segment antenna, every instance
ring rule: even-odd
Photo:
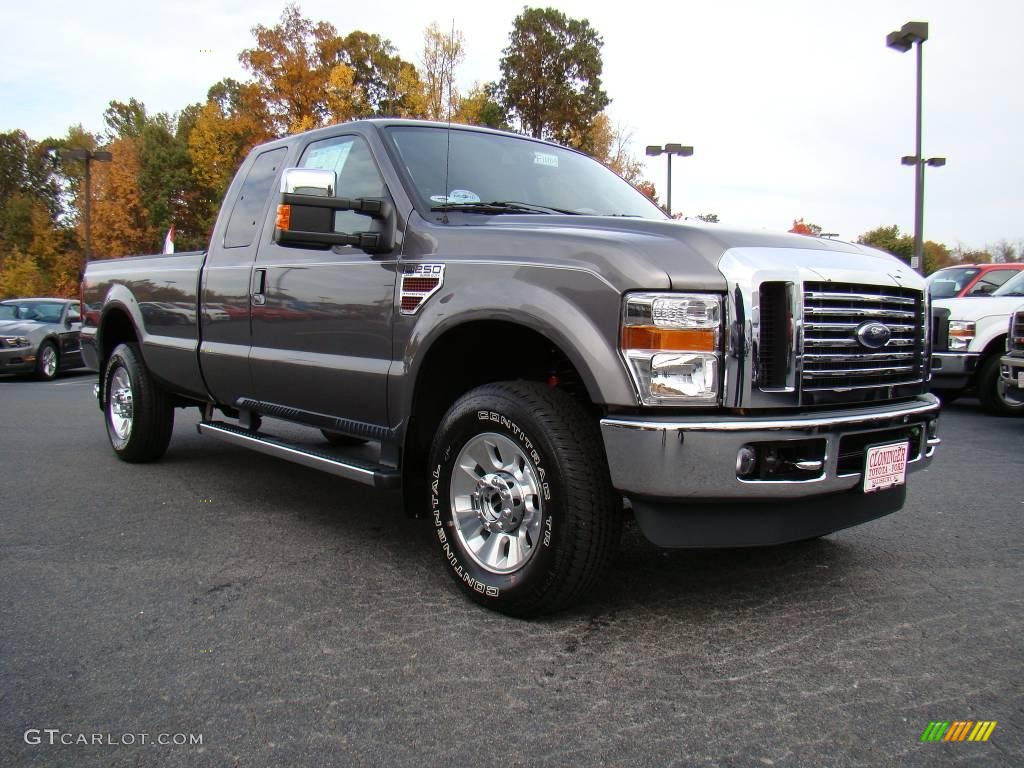
[[[451,118],[452,106],[452,92],[453,66],[449,64],[442,64],[442,77],[444,77],[446,67],[450,67],[447,73],[448,85],[447,112],[446,151],[444,196],[445,194],[445,204],[442,222],[448,224],[449,167],[450,163]],[[454,44],[455,21],[453,16],[452,23],[452,29],[448,44],[450,46]]]

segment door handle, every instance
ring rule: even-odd
[[[254,269],[251,291],[251,300],[253,305],[262,306],[266,303],[265,289],[266,277],[266,269]]]

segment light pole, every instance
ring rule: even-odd
[[[85,237],[84,250],[85,261],[88,262],[91,258],[91,182],[90,167],[92,162],[111,162],[112,156],[109,151],[93,151],[86,149],[56,149],[57,156],[63,160],[73,160],[84,161],[85,165],[84,178],[85,193],[84,220]]]
[[[915,204],[914,249],[911,261],[911,268],[920,271],[923,265],[923,236],[924,180],[925,166],[940,167],[945,164],[945,158],[935,158],[925,159],[922,154],[922,114],[923,44],[928,38],[928,22],[908,22],[899,29],[888,34],[886,40],[887,46],[900,52],[906,52],[916,45],[917,70],[916,75],[916,143],[914,156],[904,156],[901,160],[901,164],[915,166]]]
[[[646,147],[646,156],[655,157],[666,153],[668,162],[667,177],[667,213],[672,216],[672,156],[677,155],[683,157],[687,157],[692,156],[694,151],[692,146],[684,146],[678,143],[668,143],[663,147],[655,145],[650,145]]]

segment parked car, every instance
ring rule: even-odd
[[[1001,375],[1005,390],[1005,397],[1024,402],[1024,305],[1022,305],[1011,316],[1008,328],[1008,333],[1006,347],[1007,351],[1005,356],[1001,358]]]
[[[1004,415],[1024,414],[1024,403],[1008,394],[1000,370],[1000,359],[1007,348],[1009,318],[1018,308],[1024,295],[1024,271],[1017,271],[1014,277],[989,296],[933,300],[933,330],[932,389],[948,403],[966,392],[973,391],[985,409],[992,413]]]
[[[1024,269],[1024,263],[1004,263],[1000,264],[974,264],[953,266],[940,269],[928,276],[927,280],[930,294],[933,299],[991,295],[1000,287]]]
[[[83,363],[80,342],[81,318],[79,301],[58,298],[31,298],[0,301],[0,373],[34,373],[41,380],[52,380],[59,370],[81,367]]]
[[[813,538],[895,512],[904,504],[910,472],[927,467],[937,449],[938,400],[928,392],[929,329],[925,281],[893,256],[865,246],[797,235],[739,231],[673,221],[634,188],[592,158],[556,144],[487,129],[403,120],[374,120],[338,125],[277,140],[253,149],[228,190],[207,251],[90,262],[85,271],[83,300],[103,305],[98,323],[82,329],[88,365],[99,371],[97,397],[112,450],[126,462],[156,461],[169,445],[176,406],[201,409],[200,433],[378,488],[403,489],[408,510],[429,520],[440,561],[468,597],[509,614],[528,616],[564,608],[592,585],[617,549],[625,497],[642,532],[658,546],[692,548],[767,545]],[[140,312],[157,287],[186,299],[198,321],[180,325],[166,315]],[[267,416],[307,428],[307,440],[276,434]],[[339,436],[374,445],[338,450]],[[333,445],[308,445],[322,430]],[[202,311],[209,301],[224,313],[212,318]]]

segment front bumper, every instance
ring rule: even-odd
[[[10,349],[6,348],[0,350],[0,373],[20,373],[34,371],[36,362],[36,351],[34,347],[30,346]]]
[[[1003,356],[1000,360],[1000,373],[1005,389],[1007,395],[1018,400],[1024,400],[1024,387],[1020,387],[1021,377],[1024,372],[1024,357],[1019,353]]]
[[[654,542],[663,546],[740,546],[777,543],[826,533],[899,509],[904,488],[871,494],[861,494],[864,448],[877,443],[909,441],[908,472],[927,466],[940,442],[935,430],[940,405],[933,395],[922,395],[908,402],[796,416],[697,416],[686,419],[653,416],[602,419],[601,427],[613,485],[630,500],[642,529]],[[804,452],[805,466],[769,479],[743,479],[737,471],[737,455],[744,445],[783,456],[795,451]],[[760,521],[771,519],[779,523],[759,533],[744,529],[739,521],[752,514]],[[665,514],[680,521],[676,529],[666,531]],[[789,523],[799,517],[809,523],[790,529]],[[661,521],[657,526],[648,525],[654,517]]]
[[[975,373],[980,357],[979,353],[957,352],[933,352],[931,359],[932,387],[940,389],[961,389],[969,385]]]

